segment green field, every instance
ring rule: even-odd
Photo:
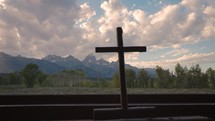
[[[118,94],[120,93],[120,89],[118,88],[99,88],[81,87],[41,87],[27,88],[20,86],[0,86],[0,95],[18,95],[25,94],[30,95],[39,94],[43,95],[48,94]],[[160,89],[150,88],[146,89],[142,88],[127,88],[128,94],[215,94],[215,89]]]

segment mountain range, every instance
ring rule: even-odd
[[[87,77],[92,78],[111,78],[117,71],[118,73],[118,62],[109,62],[101,58],[102,59],[96,59],[96,57],[92,54],[87,55],[83,61],[79,60],[71,55],[67,56],[68,57],[63,57],[55,55],[48,55],[41,59],[29,58],[21,56],[22,55],[16,56],[12,56],[7,54],[3,52],[0,52],[0,73],[8,73],[17,71],[21,71],[27,64],[32,63],[37,64],[44,73],[51,74],[59,72],[64,70],[73,69],[71,70],[79,69],[83,70],[86,74]],[[155,75],[155,69],[151,68],[145,68],[145,69],[149,74],[152,77],[156,76]],[[136,67],[132,66],[128,64],[125,64],[125,68],[128,68],[133,70],[137,73],[140,69]]]

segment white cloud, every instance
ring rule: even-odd
[[[80,6],[76,4],[76,1],[70,0],[8,0],[4,2],[0,2],[1,6],[4,4],[4,8],[0,7],[0,51],[4,51],[10,54],[27,56],[40,58],[48,54],[66,55],[71,54],[81,59],[90,53],[94,53],[94,48],[97,46],[116,46],[116,27],[120,26],[123,27],[124,35],[124,45],[141,45],[146,46],[151,49],[166,48],[174,48],[174,51],[166,53],[176,57],[178,57],[188,53],[186,49],[180,49],[181,45],[193,44],[202,41],[210,39],[215,37],[215,24],[214,13],[215,3],[211,0],[183,0],[181,3],[165,6],[160,10],[155,13],[150,14],[142,10],[133,8],[132,10],[128,10],[127,7],[117,0],[103,1],[100,6],[104,13],[103,15],[95,17],[97,12],[88,4],[84,3]],[[127,55],[128,60],[137,60],[140,54],[132,53]],[[115,56],[111,55],[106,56],[102,55],[98,55],[101,57],[111,58],[108,60],[114,60]],[[154,63],[161,63],[157,61],[158,62],[149,62],[145,65],[151,65]],[[196,59],[196,56],[190,56]]]
[[[214,7],[215,7],[212,3],[213,6],[208,6],[204,9],[203,13],[204,13],[210,16],[215,16],[215,11]]]
[[[211,6],[207,6],[204,10],[203,13],[205,13],[207,17],[208,17],[207,22],[202,32],[202,36],[205,38],[214,38],[215,36],[214,32],[215,34],[215,26],[214,28],[215,24],[215,8],[214,10],[215,6],[214,4],[211,4]]]
[[[174,57],[186,54],[189,52],[189,49],[181,48],[177,48],[179,49],[174,49],[165,53],[159,57],[165,58],[163,57]]]
[[[134,18],[136,21],[137,22],[140,24],[142,24],[143,21],[144,23],[145,15],[144,11],[137,9],[138,10],[134,10],[129,13],[134,17]]]
[[[124,36],[126,44],[130,44],[134,45],[138,44],[143,44],[148,46],[160,48],[169,47],[177,48],[181,46],[180,45],[197,43],[197,42],[214,37],[214,28],[211,23],[213,18],[211,15],[205,16],[204,11],[203,5],[209,6],[208,1],[199,2],[193,1],[184,1],[180,4],[169,5],[165,7],[156,13],[152,14],[147,14],[142,10],[132,10],[128,11],[128,9],[123,5],[115,0],[109,0],[111,1],[106,1],[101,4],[101,8],[104,10],[105,14],[99,20],[99,28],[100,32],[104,35],[108,35],[109,31],[113,31],[118,26],[122,26],[124,30],[125,35]],[[199,6],[201,7],[193,7],[193,5]]]
[[[128,61],[127,63],[132,65],[135,66],[145,68],[155,67],[157,65],[161,66],[165,68],[168,68],[173,67],[178,63],[185,65],[196,64],[197,64],[214,63],[215,61],[215,53],[213,52],[209,53],[191,53],[183,55],[177,58],[157,61],[146,61],[138,62]]]
[[[4,5],[5,0],[0,0],[0,8],[5,9],[6,9],[5,3]]]
[[[0,19],[1,27],[0,29],[1,41],[5,41],[0,46],[0,51],[5,51],[10,54],[16,55],[21,54],[25,56],[36,57],[40,58],[48,54],[55,54],[62,55],[70,53],[76,55],[72,52],[76,49],[74,49],[81,40],[81,29],[74,29],[75,21],[79,19],[79,15],[80,7],[76,5],[75,1],[66,0],[62,1],[54,0],[22,0],[18,1],[8,0],[5,3],[6,9],[0,9]]]
[[[165,7],[159,11],[151,15],[146,13],[142,10],[134,10],[128,11],[125,6],[119,3],[117,5],[114,1],[104,2],[102,7],[105,11],[105,15],[101,17],[99,21],[100,27],[100,32],[106,36],[109,31],[113,31],[113,26],[121,25],[124,30],[124,42],[127,45],[145,45],[149,48],[159,49],[164,48],[171,48],[177,49],[172,52],[166,54],[176,56],[185,54],[189,51],[186,49],[178,49],[183,45],[187,45],[197,43],[197,42],[207,40],[215,37],[214,24],[214,14],[208,14],[214,12],[207,7],[215,5],[215,3],[211,3],[211,1],[194,1],[196,0],[187,1],[185,0],[178,4],[170,5]],[[207,13],[207,16],[204,15]]]
[[[90,8],[90,6],[86,3],[82,3],[84,4],[80,5],[81,10],[79,15],[80,17],[79,22],[85,21],[90,19],[92,16],[96,15],[96,12]]]

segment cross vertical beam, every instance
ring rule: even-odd
[[[120,99],[122,110],[126,111],[128,108],[128,103],[126,87],[125,72],[125,67],[124,56],[124,52],[146,52],[146,47],[144,46],[125,47],[123,45],[123,36],[122,38],[123,31],[121,27],[117,27],[117,41],[118,47],[96,47],[96,52],[118,52],[119,68],[120,85],[121,92]]]
[[[127,93],[126,88],[125,73],[125,68],[124,64],[125,66],[124,57],[124,52],[122,51],[123,49],[123,36],[122,38],[123,31],[121,27],[118,27],[117,30],[117,42],[119,50],[118,52],[119,66],[119,72],[120,84],[121,96],[120,94],[121,98],[120,96],[121,105],[122,109],[127,109]]]

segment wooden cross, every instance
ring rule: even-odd
[[[140,46],[124,47],[123,44],[123,36],[122,38],[123,31],[121,27],[117,27],[117,39],[118,47],[96,47],[96,52],[118,52],[119,66],[120,85],[121,93],[120,97],[121,105],[122,109],[126,109],[128,108],[127,95],[126,87],[125,74],[125,67],[124,56],[124,52],[146,52],[146,47],[144,46]]]

